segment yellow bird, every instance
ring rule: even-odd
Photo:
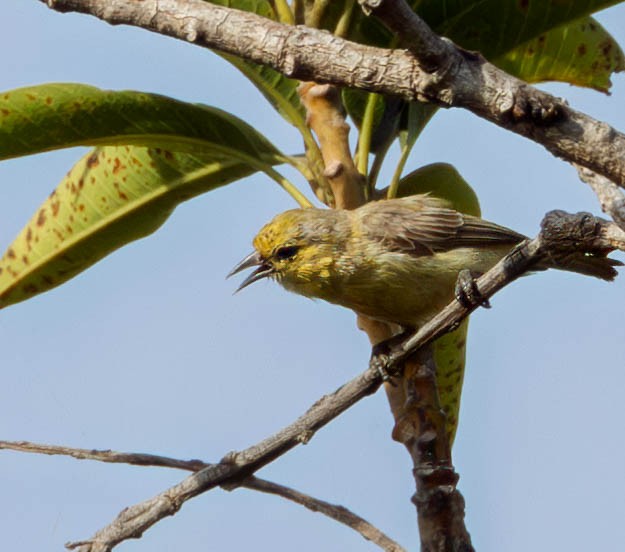
[[[230,275],[251,267],[257,267],[242,283],[237,291],[263,278],[272,278],[288,290],[308,297],[326,300],[378,320],[398,324],[408,329],[420,327],[453,299],[458,273],[465,268],[475,274],[484,273],[526,237],[507,228],[448,208],[445,201],[426,194],[372,202],[354,210],[314,209],[294,209],[280,214],[262,228],[253,241],[255,251],[234,268]],[[441,341],[441,346],[455,350],[445,358],[449,366],[437,366],[441,401],[447,413],[452,435],[455,429],[464,361],[464,333],[459,331],[457,341]],[[581,252],[577,258],[569,259],[564,269],[611,280],[617,275],[614,266],[621,263],[602,256],[590,256]]]

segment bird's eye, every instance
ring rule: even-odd
[[[277,260],[287,260],[293,258],[299,250],[299,246],[292,245],[290,246],[284,246],[280,247],[275,251],[274,255]]]

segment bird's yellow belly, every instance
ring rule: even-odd
[[[475,273],[483,273],[494,265],[507,251],[507,247],[499,251],[489,251],[464,248],[425,257],[414,258],[404,253],[384,253],[363,270],[362,266],[351,276],[344,279],[340,284],[340,289],[332,291],[331,297],[322,297],[332,302],[337,303],[376,319],[398,323],[405,326],[418,327],[431,318],[453,299],[458,274],[461,270],[468,269]]]

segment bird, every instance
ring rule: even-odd
[[[426,194],[419,194],[407,197],[372,201],[352,210],[309,208],[289,210],[278,215],[261,229],[253,240],[254,251],[234,267],[229,276],[251,268],[255,269],[239,286],[238,291],[262,279],[274,280],[291,292],[337,304],[379,321],[397,324],[406,330],[417,329],[434,316],[454,298],[459,272],[469,270],[472,275],[482,274],[492,267],[515,246],[527,238],[514,230],[453,209],[446,200]],[[464,334],[458,331],[456,341],[441,341],[441,348],[447,348],[446,367],[438,367],[439,385],[448,388],[450,394],[447,398],[440,386],[442,406],[455,424],[459,403],[459,391],[452,391],[462,381],[464,364]],[[615,266],[622,263],[601,255],[595,256],[580,252],[567,266],[558,267],[608,280],[616,276]]]

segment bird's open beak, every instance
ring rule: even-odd
[[[240,285],[235,291],[236,293],[253,283],[269,276],[274,272],[274,268],[265,261],[257,251],[254,251],[233,268],[233,270],[226,276],[228,278],[248,268],[257,267]]]

